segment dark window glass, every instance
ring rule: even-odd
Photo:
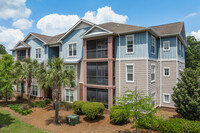
[[[105,108],[108,108],[108,90],[107,89],[103,89],[91,88],[87,88],[87,101],[94,102],[100,102],[104,104]]]
[[[91,40],[87,41],[87,57],[88,59],[101,58],[107,58],[108,56],[108,43],[107,39],[100,39],[96,40]]]
[[[18,58],[17,56],[18,60],[22,60],[21,61],[25,59],[26,57],[26,50],[20,50],[16,52],[18,53],[17,54]]]
[[[106,62],[91,62],[87,63],[87,83],[90,84],[106,85],[108,85],[108,63]]]

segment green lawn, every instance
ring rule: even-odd
[[[35,127],[24,122],[20,120],[20,119],[13,115],[1,109],[0,110],[0,133],[48,133],[50,132],[37,128],[35,128]]]

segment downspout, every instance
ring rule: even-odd
[[[161,44],[161,36],[160,38],[160,102],[159,107],[161,107],[162,95],[162,91],[161,93],[162,89],[162,69],[161,66],[162,68],[161,61],[162,57],[161,56],[162,56],[161,51],[162,51]]]
[[[120,74],[121,73],[120,68],[121,70],[120,65],[121,65],[120,62],[121,64],[120,59],[120,40],[121,42],[120,38],[120,34],[118,32],[119,42],[119,58],[118,56],[119,60],[119,77],[118,76],[119,80],[119,96],[121,92],[121,86],[120,81],[121,83],[120,78],[121,75]]]
[[[146,80],[147,88],[146,87],[147,91],[146,89],[147,93],[146,91],[147,96],[149,96],[148,87],[148,60],[149,56],[148,47],[148,32],[146,32],[146,51],[147,49],[146,54],[147,54],[146,57],[146,74],[147,72],[146,76]]]
[[[178,44],[177,35],[176,38],[176,85],[178,81],[178,72],[179,74],[178,65]]]

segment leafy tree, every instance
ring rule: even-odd
[[[0,45],[0,54],[7,54],[6,48],[1,44]]]
[[[200,61],[200,41],[197,41],[195,37],[193,36],[187,36],[187,42],[188,46],[185,48],[185,52],[186,58],[185,56],[186,64],[186,68],[190,68],[191,66],[191,68],[197,70],[195,69],[200,69],[199,66],[200,68],[200,63],[199,65]]]
[[[132,124],[135,124],[131,127],[134,128],[136,128],[136,132],[138,132],[138,127],[142,124],[140,123],[144,123],[144,121],[152,121],[148,123],[152,123],[155,118],[155,114],[157,110],[155,109],[153,103],[152,105],[152,100],[151,96],[145,96],[141,94],[141,93],[137,91],[137,88],[135,88],[135,91],[129,90],[128,90],[119,97],[117,98],[118,102],[119,105],[123,107],[128,111],[130,112],[130,114],[129,116]]]
[[[47,64],[44,65],[46,66],[40,66],[40,67],[38,71],[41,74],[37,74],[37,80],[40,86],[45,88],[49,87],[52,89],[52,93],[53,101],[55,104],[55,124],[59,124],[58,123],[59,103],[61,87],[64,86],[73,87],[75,86],[74,79],[74,71],[65,68],[65,67],[63,59],[57,58],[51,58],[53,59],[49,59]]]
[[[32,80],[35,78],[37,70],[39,65],[37,60],[31,60],[30,58],[26,58],[25,60],[24,58],[23,65],[24,69],[25,77],[27,83],[28,89],[28,105],[31,106],[31,88]]]
[[[16,61],[14,65],[14,68],[12,72],[14,76],[14,80],[15,84],[19,85],[17,84],[20,83],[21,85],[21,93],[20,91],[21,95],[21,101],[23,98],[23,90],[25,90],[24,86],[26,78],[26,73],[25,66],[22,62],[18,61]]]
[[[173,88],[174,92],[172,96],[172,98],[175,104],[176,110],[181,116],[187,119],[192,120],[199,120],[200,118],[200,87],[199,75],[197,70],[194,70],[190,68],[189,68],[182,72],[180,71],[181,78],[177,84],[177,86]]]
[[[12,55],[5,54],[5,56],[4,54],[0,60],[0,81],[1,89],[0,87],[1,93],[4,93],[5,94],[6,104],[8,101],[8,94],[12,93],[12,89],[13,77],[12,72],[14,60],[12,56]]]

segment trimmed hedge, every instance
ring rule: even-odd
[[[74,101],[73,104],[72,108],[73,108],[75,114],[82,115],[83,114],[82,110],[82,106],[86,103],[88,102],[84,101]]]
[[[31,105],[31,107],[36,107],[43,108],[47,105],[51,103],[51,99],[47,99],[43,101],[32,102]]]
[[[84,104],[81,109],[84,114],[85,114],[87,118],[91,120],[95,119],[97,115],[103,115],[104,111],[104,105],[102,103],[94,102],[88,102]]]
[[[14,104],[16,105],[9,105],[8,107],[18,113],[22,115],[27,115],[33,112],[31,111],[33,110],[29,110],[27,106],[26,108],[24,105],[24,107],[18,104]]]
[[[111,123],[116,124],[123,124],[128,122],[129,118],[129,116],[130,112],[126,109],[121,106],[113,106],[110,110],[110,119]]]
[[[139,128],[150,129],[151,129],[155,131],[159,131],[163,133],[200,133],[200,122],[198,121],[192,121],[180,118],[172,118],[168,120],[163,119],[159,118],[157,118],[152,121],[147,121],[143,120],[140,124],[139,122]]]

